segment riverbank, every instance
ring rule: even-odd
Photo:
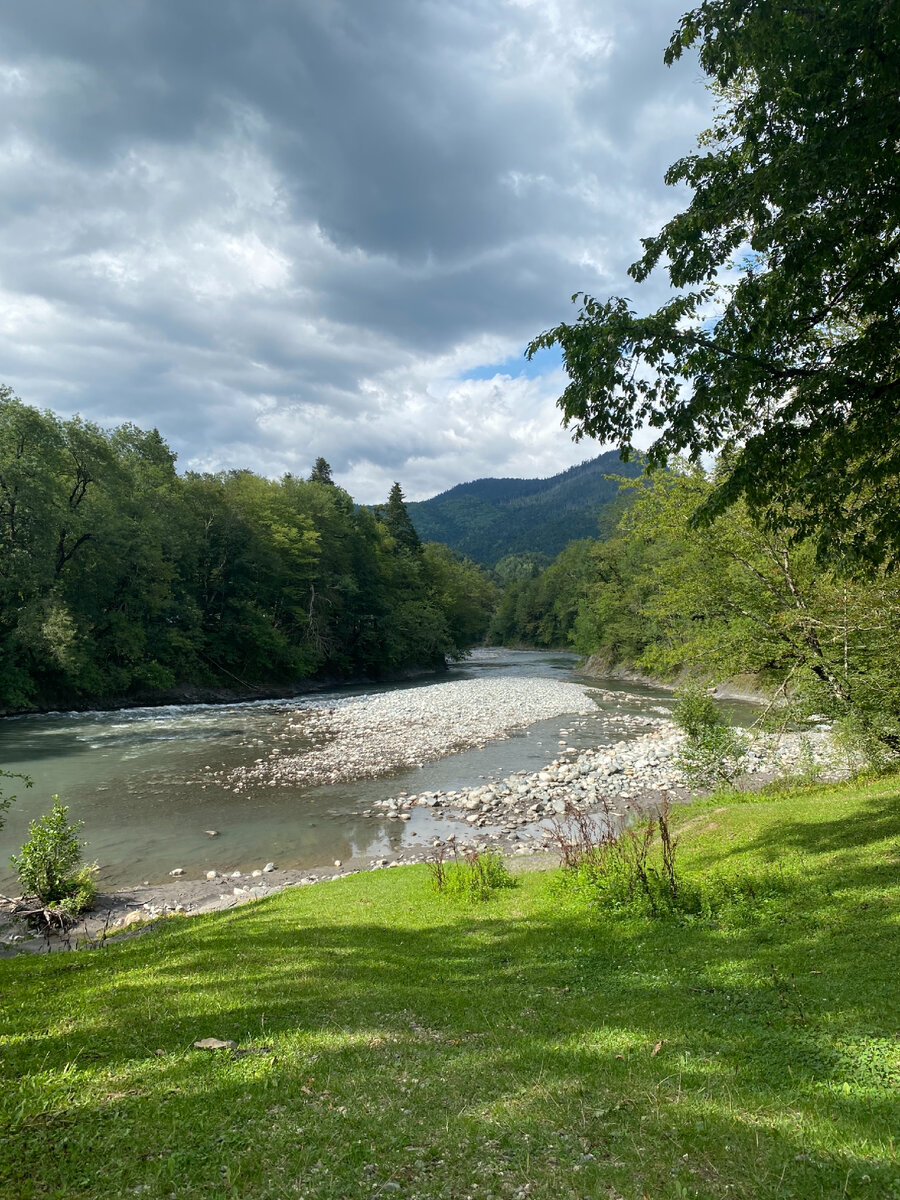
[[[594,678],[645,684],[671,692],[675,691],[691,679],[696,679],[683,670],[677,677],[664,679],[642,672],[629,663],[611,662],[606,656],[595,654],[585,659],[578,669],[580,674]],[[775,698],[775,689],[765,687],[759,677],[747,674],[737,674],[712,686],[709,692],[718,699],[741,701],[756,704],[770,704]]]
[[[0,1193],[23,1200],[52,1196],[196,1200],[214,1194],[261,1200],[285,1197],[503,1197],[533,1200],[578,1196],[776,1200],[889,1197],[900,1189],[896,1126],[898,1085],[896,979],[900,932],[896,853],[900,829],[898,781],[889,779],[674,810],[679,871],[689,881],[723,880],[721,906],[698,920],[654,919],[591,905],[553,873],[531,872],[481,906],[462,907],[435,894],[423,867],[376,872],[283,893],[235,911],[161,923],[151,934],[81,956],[24,957],[0,963],[5,1020],[0,1068]]]
[[[240,686],[212,685],[183,685],[168,689],[157,689],[123,695],[115,694],[78,698],[58,699],[56,703],[13,709],[0,709],[0,719],[65,712],[79,713],[123,711],[154,707],[208,705],[221,706],[276,700],[301,699],[331,690],[381,686],[440,676],[447,672],[447,662],[438,666],[405,668],[381,673],[377,676],[322,676],[289,684],[257,685],[241,682]]]
[[[545,680],[523,680],[520,687],[497,687],[488,681],[470,681],[347,701],[343,706],[306,714],[320,729],[326,726],[332,741],[312,746],[305,757],[261,759],[252,772],[238,771],[232,782],[235,789],[303,777],[317,780],[323,772],[342,770],[344,778],[361,775],[397,761],[394,755],[418,756],[443,742],[450,728],[458,746],[472,737],[484,739],[487,708],[494,737],[555,710],[569,715],[555,756],[537,771],[522,770],[453,791],[400,792],[375,802],[360,814],[366,819],[404,824],[423,809],[437,822],[463,823],[462,831],[433,836],[387,854],[352,858],[301,870],[266,861],[247,871],[211,870],[196,880],[175,866],[170,881],[102,892],[93,911],[67,933],[35,935],[14,917],[8,905],[0,905],[0,953],[45,952],[92,944],[165,917],[197,915],[236,907],[293,887],[336,881],[357,874],[491,850],[513,861],[539,856],[545,861],[555,841],[554,825],[571,817],[596,814],[608,825],[624,824],[666,802],[688,801],[690,793],[674,762],[683,738],[672,722],[654,712],[598,714],[595,698],[616,700],[617,693]],[[741,786],[756,789],[775,778],[811,772],[835,778],[847,771],[836,759],[826,727],[802,733],[758,734],[750,745]],[[610,744],[580,750],[567,742],[585,731],[606,733]]]

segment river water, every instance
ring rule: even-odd
[[[388,854],[466,826],[415,808],[408,824],[362,814],[374,801],[399,793],[456,789],[522,769],[536,770],[555,757],[562,730],[566,744],[577,747],[607,743],[613,734],[591,721],[576,729],[566,716],[544,721],[485,746],[383,777],[327,786],[254,787],[237,795],[209,777],[210,771],[247,765],[262,757],[297,708],[326,706],[335,699],[463,679],[537,676],[617,689],[615,701],[595,693],[598,714],[661,712],[672,705],[671,694],[649,686],[578,677],[573,671],[577,659],[564,652],[480,650],[442,676],[413,683],[339,689],[286,700],[222,705],[167,706],[101,712],[57,713],[0,720],[0,766],[30,776],[35,785],[27,791],[15,781],[2,781],[18,798],[0,835],[0,891],[13,885],[7,857],[27,838],[28,823],[49,809],[53,793],[69,806],[70,819],[84,820],[85,859],[99,862],[98,882],[105,887],[162,881],[175,866],[196,878],[209,869],[249,871],[273,860],[280,868],[309,868]],[[299,732],[293,743],[279,742],[286,753],[303,751],[304,741]]]

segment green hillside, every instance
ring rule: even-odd
[[[426,501],[407,503],[407,509],[422,540],[443,542],[481,563],[491,565],[510,553],[539,552],[554,558],[571,540],[598,535],[598,518],[617,498],[618,484],[605,476],[612,474],[633,477],[641,473],[638,462],[623,463],[615,450],[549,478],[524,480],[487,478],[461,484]]]

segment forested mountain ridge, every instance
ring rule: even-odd
[[[422,540],[439,541],[483,564],[491,566],[509,553],[538,552],[554,558],[573,539],[597,536],[600,517],[617,501],[618,485],[609,475],[638,476],[642,468],[637,462],[622,462],[618,452],[613,450],[547,479],[519,479],[485,478],[458,485],[426,501],[407,503],[408,512]]]

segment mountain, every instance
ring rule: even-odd
[[[492,566],[507,554],[536,551],[554,558],[572,539],[598,536],[598,520],[617,500],[618,484],[605,475],[638,476],[642,469],[638,462],[623,463],[617,451],[611,451],[547,479],[508,479],[486,478],[458,485],[430,499],[407,503],[407,510],[422,541],[441,541],[485,565]]]

